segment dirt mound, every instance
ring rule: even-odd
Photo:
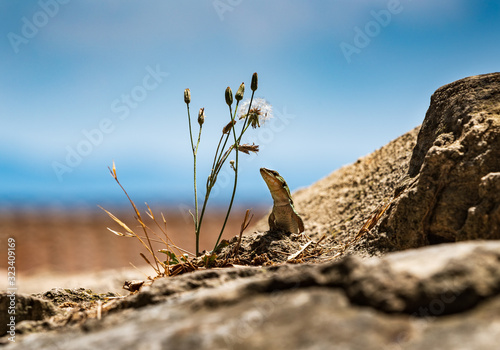
[[[338,255],[339,251],[348,252],[355,252],[362,256],[379,255],[392,249],[384,236],[364,234],[360,235],[357,240],[353,241],[360,231],[377,209],[381,210],[390,202],[401,179],[407,174],[413,149],[416,144],[419,126],[370,154],[359,159],[354,163],[341,168],[307,188],[299,190],[292,194],[296,208],[303,219],[307,235],[316,243],[325,237],[320,243],[321,255],[311,254],[314,261],[329,259]],[[256,228],[263,231],[268,229],[267,216],[257,223]],[[299,249],[297,245],[293,253]]]

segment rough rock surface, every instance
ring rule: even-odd
[[[437,243],[461,241],[471,239],[500,239],[500,73],[493,73],[463,79],[441,87],[431,96],[431,103],[419,133],[417,143],[412,155],[407,176],[401,183],[398,190],[399,196],[388,211],[388,215],[381,225],[380,232],[385,232],[397,249],[402,249]]]
[[[16,322],[27,320],[42,320],[55,314],[55,308],[53,304],[47,301],[37,297],[29,295],[18,295],[8,292],[0,292],[0,334],[4,334],[10,330],[10,317],[14,315]]]
[[[464,242],[388,254],[386,257],[365,259],[352,256],[336,262],[308,265],[286,265],[264,268],[253,267],[210,270],[159,280],[135,295],[113,303],[101,320],[90,318],[62,331],[27,335],[5,349],[153,349],[170,348],[181,349],[347,349],[430,349],[437,344],[444,349],[494,349],[500,336],[500,242]]]

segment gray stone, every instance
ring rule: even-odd
[[[2,292],[0,295],[0,332],[3,336],[10,328],[8,325],[10,322],[10,317],[14,315],[16,327],[21,321],[30,320],[42,320],[55,314],[56,312],[55,306],[50,302],[33,296],[20,294],[14,294]],[[9,310],[16,310],[13,314]],[[11,304],[14,308],[10,308]]]
[[[398,196],[388,211],[379,231],[385,233],[396,249],[403,249],[431,244],[481,238],[486,239],[500,239],[500,141],[500,72],[485,75],[469,77],[441,87],[431,96],[431,103],[419,133],[409,166],[407,177],[401,181],[398,191]]]

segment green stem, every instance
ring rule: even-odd
[[[193,153],[195,152],[194,143],[192,135],[192,131],[191,122],[190,113],[189,104],[187,104],[187,108],[188,118],[189,127],[190,139]]]
[[[215,168],[216,170],[218,167],[218,170],[213,172],[219,173],[217,172],[221,170],[220,169],[225,161],[225,160],[227,157],[223,159],[221,159],[224,153],[224,150],[226,146],[227,142],[229,138],[229,132],[226,136],[226,138],[220,152],[219,156],[218,156]]]
[[[198,208],[197,185],[197,152],[199,145],[201,137],[202,126],[200,126],[197,143],[195,148],[193,137],[191,122],[189,104],[187,104],[187,108],[189,129],[190,138],[193,156],[194,191],[195,209],[195,213],[193,217],[195,229],[196,245],[196,255],[199,255],[199,230],[200,228],[198,214]]]
[[[207,190],[203,204],[202,209],[198,223],[198,228],[196,232],[196,256],[199,256],[199,237],[201,228],[201,224],[203,220],[204,215],[208,201],[208,200],[210,193],[211,189],[212,188],[208,189]]]
[[[248,123],[249,116],[249,112],[250,112],[254,96],[254,91],[252,91],[252,93],[249,105],[247,112],[242,128],[242,130],[238,139],[237,141],[239,144],[243,135],[246,131],[250,125],[250,123]]]
[[[196,247],[196,253],[198,256],[199,252],[199,239],[200,223],[198,213],[198,208],[197,185],[197,174],[196,169],[197,171],[196,163],[197,157],[197,153],[201,137],[202,128],[202,124],[200,126],[197,143],[196,147],[193,151],[194,163],[194,185],[195,207],[195,214],[194,218],[195,225]]]
[[[245,119],[242,128],[241,132],[238,138],[236,136],[236,132],[234,126],[232,129],[235,143],[234,144],[236,154],[235,159],[235,165],[234,169],[235,173],[235,177],[233,189],[231,198],[229,206],[225,217],[224,222],[217,240],[215,245],[213,249],[215,251],[219,243],[227,223],[232,207],[236,191],[237,185],[238,176],[239,158],[239,144],[242,137],[245,131],[247,130],[248,126],[247,124],[249,112],[250,111],[254,95],[254,91],[252,91],[251,99]],[[235,117],[237,112],[238,102],[235,110],[234,117],[231,113],[232,121]]]
[[[224,137],[224,134],[222,134],[217,147],[214,157],[214,159],[211,170],[211,175],[213,174],[217,161],[217,156],[219,152],[220,146]],[[224,145],[222,149],[224,149],[225,146],[225,142]],[[207,183],[208,185],[208,180],[211,178],[207,179]],[[226,141],[227,143],[227,138]]]

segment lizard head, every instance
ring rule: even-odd
[[[261,175],[266,183],[272,195],[274,200],[287,201],[291,201],[290,191],[286,182],[284,179],[277,171],[265,168],[261,168],[260,171]]]

